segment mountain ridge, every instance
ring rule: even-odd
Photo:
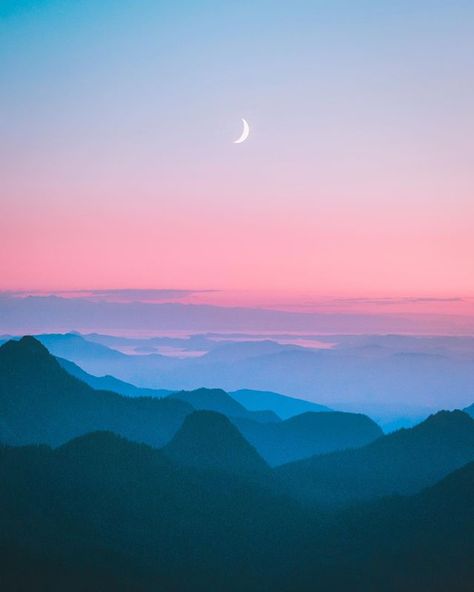
[[[10,341],[0,346],[0,408],[1,412],[0,437],[4,442],[16,444],[43,443],[57,445],[79,435],[100,429],[108,429],[138,441],[147,441],[159,447],[165,444],[179,427],[186,416],[193,408],[182,401],[141,397],[133,399],[108,391],[97,391],[68,373],[38,340],[28,335],[17,341]]]
[[[256,449],[244,438],[240,432],[227,417],[214,411],[204,410],[197,410],[186,417],[181,427],[170,441],[162,450],[169,457],[183,465],[196,467],[202,469],[217,469],[239,474],[249,474],[269,473],[268,466],[258,453]]]
[[[299,498],[312,503],[327,505],[344,505],[394,494],[413,494],[441,479],[449,473],[474,459],[474,420],[462,411],[457,410],[452,412],[442,411],[433,415],[413,428],[404,429],[383,436],[361,448],[335,452],[290,463],[277,468],[276,472],[290,490],[297,493]]]

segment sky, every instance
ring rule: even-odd
[[[445,302],[474,296],[474,35],[474,5],[471,0],[414,0],[238,1],[10,0],[0,2],[0,291],[151,289],[205,291],[205,295],[232,292],[268,294],[313,294],[334,298],[433,298]],[[234,144],[241,131],[241,117],[251,124],[247,142]]]

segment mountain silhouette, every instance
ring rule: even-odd
[[[246,407],[247,409],[256,411],[269,409],[273,411],[282,419],[287,419],[294,416],[308,411],[319,412],[324,412],[331,411],[330,408],[313,402],[284,395],[274,392],[245,389],[241,389],[229,393],[234,399]]]
[[[339,335],[322,341],[335,344],[329,349],[317,350],[265,342],[241,342],[238,336],[229,336],[230,343],[222,343],[202,335],[196,335],[196,349],[210,354],[180,359],[155,353],[150,355],[127,355],[111,347],[123,347],[123,343],[110,338],[98,342],[93,335],[69,334],[38,335],[52,354],[75,362],[84,370],[98,376],[109,375],[142,387],[171,390],[194,389],[206,385],[216,385],[228,392],[243,388],[280,393],[295,393],[311,401],[318,393],[319,401],[331,406],[332,401],[344,402],[344,409],[361,410],[388,423],[400,417],[418,420],[445,406],[466,406],[472,399],[472,388],[474,373],[472,362],[472,340],[463,338],[380,335]],[[28,306],[45,305],[47,299],[42,298],[34,304],[34,299],[28,299]],[[35,318],[40,319],[46,311],[38,309]],[[70,298],[60,302],[61,307],[70,305]],[[17,303],[26,304],[26,299],[19,299]],[[217,347],[221,354],[211,354]],[[172,347],[180,347],[176,339]],[[103,349],[95,349],[95,345],[102,345]],[[5,321],[10,313],[5,310]],[[222,356],[225,351],[232,355]],[[300,409],[299,413],[311,409]]]
[[[261,425],[257,425],[253,422],[243,419],[236,419],[232,420],[246,438],[259,452],[270,465],[277,465],[308,457],[333,451],[362,446],[375,440],[383,435],[381,428],[371,419],[362,414],[329,411],[322,413],[306,412],[278,423]]]
[[[110,430],[140,442],[146,442],[155,446],[163,446],[174,434],[181,425],[186,415],[192,411],[192,407],[182,401],[170,399],[142,398],[133,399],[105,391],[97,391],[66,372],[42,344],[33,337],[24,337],[18,341],[9,341],[0,347],[0,441],[12,444],[44,443],[58,445],[78,435],[97,430]]]
[[[463,467],[429,489],[409,498],[388,498],[324,516],[250,480],[216,469],[182,465],[165,451],[129,441],[108,431],[83,435],[55,449],[45,446],[12,447],[0,446],[0,558],[2,590],[22,590],[42,589],[54,592],[61,590],[177,590],[184,592],[218,589],[227,591],[306,592],[313,590],[316,580],[319,590],[341,592],[347,590],[397,592],[401,590],[471,592],[474,510],[473,503],[474,463]],[[220,415],[219,420],[228,433],[228,420]],[[196,412],[200,419],[211,412]]]
[[[271,464],[277,464],[323,452],[363,444],[379,436],[382,431],[365,416],[336,412],[320,414],[309,413],[281,422],[273,412],[249,411],[220,389],[199,389],[195,391],[183,391],[161,399],[149,397],[124,397],[112,392],[95,390],[85,383],[69,374],[41,343],[32,337],[25,337],[18,341],[10,341],[0,347],[0,401],[3,411],[0,421],[0,439],[11,444],[43,443],[57,445],[79,435],[95,430],[110,430],[134,440],[160,447],[168,443],[182,423],[186,415],[196,408],[215,410],[228,416],[264,459]]]
[[[173,393],[172,391],[163,389],[153,389],[138,387],[109,375],[101,376],[95,376],[86,372],[75,363],[60,357],[56,357],[59,363],[68,373],[89,385],[96,390],[109,390],[125,396],[134,397],[165,397]]]
[[[279,417],[272,411],[266,410],[250,411],[231,397],[228,393],[221,389],[215,389],[201,388],[190,391],[179,391],[170,395],[170,398],[182,400],[192,405],[194,409],[216,411],[230,417],[239,417],[251,419],[261,422],[279,422]]]
[[[194,409],[216,411],[227,416],[243,435],[257,450],[262,457],[271,465],[281,464],[323,453],[365,445],[383,435],[381,428],[367,416],[360,414],[328,411],[324,413],[307,412],[281,421],[273,411],[250,411],[221,389],[209,389],[204,388],[191,391],[182,391],[172,394],[169,398],[182,400],[192,405]]]
[[[394,494],[413,494],[433,484],[451,472],[474,459],[474,420],[462,411],[441,411],[413,428],[400,430],[380,438],[368,445],[357,449],[336,452],[299,461],[279,467],[277,473],[292,493],[301,499],[324,505],[342,505]]]
[[[73,332],[68,333],[45,334],[34,337],[47,348],[53,355],[70,359],[80,358],[115,362],[124,360],[128,357],[119,351],[100,344],[84,339],[80,334]]]
[[[474,418],[474,404],[472,404],[464,409],[463,411],[468,414],[472,417]]]
[[[163,369],[167,369],[176,364],[176,360],[156,353],[145,355],[128,355],[111,347],[85,338],[80,334],[73,332],[62,334],[43,334],[35,336],[49,351],[53,355],[76,364],[84,371],[96,376],[113,376],[126,382],[142,384],[143,377],[153,375],[155,382],[160,375]]]
[[[311,592],[316,585],[322,592],[368,591],[471,592],[474,573],[472,564],[474,513],[474,419],[460,411],[436,413],[417,426],[385,436],[367,416],[337,412],[305,413],[283,421],[264,423],[249,418],[225,392],[205,389],[186,393],[187,401],[176,398],[133,398],[95,389],[69,374],[36,338],[26,337],[0,346],[0,558],[0,588],[19,592],[35,590],[86,592],[90,590],[203,592],[212,589],[240,592]],[[263,458],[311,453],[333,447],[346,448],[271,469]],[[224,405],[228,415],[210,410],[193,410],[190,401],[204,405]]]
[[[235,591],[262,589],[261,578],[273,561],[283,560],[287,552],[280,539],[291,545],[296,543],[308,520],[297,504],[249,481],[242,474],[236,475],[207,466],[204,470],[171,461],[168,453],[126,440],[108,431],[80,436],[56,449],[45,446],[12,447],[0,446],[0,474],[5,483],[0,490],[0,552],[2,589],[89,590],[158,590],[203,591],[212,588]],[[243,450],[246,444],[224,416],[212,417],[215,426],[219,422]],[[197,412],[189,426],[208,418],[210,412]],[[254,452],[252,463],[259,464]],[[18,581],[24,581],[24,588],[19,588]],[[246,448],[247,459],[253,455]]]
[[[169,457],[181,464],[202,469],[216,469],[243,474],[267,473],[267,465],[257,452],[253,446],[249,444],[228,418],[221,414],[213,411],[196,411],[187,416],[183,424],[171,441],[163,450]]]
[[[300,546],[286,574],[282,574],[277,589],[303,591],[314,590],[314,582],[318,581],[318,589],[341,592],[348,590],[394,592],[407,591],[420,592],[471,591],[474,572],[472,559],[474,552],[474,538],[472,534],[474,526],[474,464],[472,462],[451,473],[439,482],[410,497],[388,497],[328,515],[320,532],[314,536],[306,547]]]

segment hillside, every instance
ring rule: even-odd
[[[232,420],[247,439],[271,465],[277,465],[337,450],[362,446],[375,440],[383,435],[381,428],[367,416],[360,414],[328,411],[324,413],[307,412],[278,423],[259,425],[244,419],[238,419]]]
[[[174,462],[165,452],[137,444],[105,431],[82,436],[54,450],[44,445],[15,448],[0,446],[0,560],[2,589],[29,590],[130,590],[145,592],[156,590],[203,591],[215,588],[232,592],[271,592],[312,592],[316,580],[319,590],[336,592],[378,590],[397,592],[401,590],[469,592],[474,573],[472,568],[474,510],[473,505],[474,463],[464,467],[431,488],[410,498],[386,499],[346,511],[324,516],[242,478],[208,467],[204,470]]]
[[[474,573],[472,558],[474,551],[474,495],[474,464],[472,462],[451,473],[439,482],[411,497],[384,498],[332,514],[324,523],[318,535],[303,549],[296,553],[287,574],[282,576],[278,586],[286,592],[314,590],[314,582],[318,581],[318,590],[342,592],[346,590],[396,592],[404,591],[423,592],[471,592]]]
[[[165,397],[171,394],[171,391],[163,389],[156,389],[142,388],[126,382],[109,375],[103,376],[95,376],[84,371],[75,363],[60,357],[56,357],[59,363],[68,373],[89,385],[96,390],[107,390],[115,392],[125,396],[134,397]]]
[[[464,409],[463,411],[468,414],[472,417],[474,418],[474,404],[472,404]]]
[[[141,398],[134,399],[105,391],[96,391],[64,370],[44,346],[32,337],[25,337],[18,341],[9,341],[0,347],[0,438],[3,442],[16,445],[33,443],[60,444],[78,435],[97,430],[110,430],[135,440],[158,446],[164,445],[174,434],[192,408],[186,402],[171,399]]]
[[[310,411],[317,412],[324,412],[331,411],[330,408],[313,402],[268,391],[262,391],[246,389],[241,389],[229,393],[234,399],[243,405],[248,409],[257,411],[260,410],[270,409],[276,413],[281,419],[287,419],[296,415]]]
[[[274,496],[268,491],[225,472],[184,467],[171,461],[164,452],[125,440],[113,434],[101,432],[80,437],[54,450],[46,446],[19,448],[0,447],[0,475],[4,484],[0,490],[0,560],[2,585],[18,587],[18,582],[25,581],[24,590],[41,588],[50,591],[69,589],[82,590],[124,589],[133,590],[193,590],[203,591],[210,588],[240,591],[262,589],[262,576],[272,579],[271,566],[273,561],[283,561],[287,551],[279,543],[281,537],[292,546],[305,529],[306,518],[292,500]],[[34,564],[34,573],[27,571]]]
[[[182,465],[195,467],[201,469],[217,469],[239,474],[267,474],[268,468],[253,446],[248,443],[227,417],[213,411],[196,411],[185,418],[183,425],[163,451],[167,456]]]
[[[277,473],[290,491],[300,499],[324,505],[343,505],[395,494],[413,494],[443,478],[449,473],[474,459],[474,420],[461,411],[445,412],[437,413],[412,429],[404,429],[382,437],[362,448],[337,452],[288,464],[278,468]]]
[[[231,417],[240,418],[245,418],[264,423],[269,422],[279,422],[279,417],[272,411],[267,410],[251,411],[236,401],[227,393],[221,389],[215,389],[202,388],[189,391],[179,391],[171,394],[170,398],[184,401],[192,405],[194,409],[215,411]]]

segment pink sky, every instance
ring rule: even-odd
[[[223,289],[213,301],[267,305],[339,298],[472,298],[474,294],[474,117],[472,7],[402,1],[372,9],[340,1],[328,3],[307,3],[297,12],[286,2],[271,10],[261,3],[206,3],[192,11],[177,3],[149,3],[139,10],[119,1],[113,5],[72,3],[58,11],[54,1],[39,3],[35,11],[13,9],[2,32],[2,145],[0,149],[0,290],[69,290],[127,288]],[[240,146],[231,142],[240,134],[241,116],[250,121],[250,138]],[[416,308],[440,307],[426,300]],[[239,26],[246,29],[246,36],[234,35]]]
[[[472,230],[473,208],[470,203],[452,210],[437,202],[407,206],[408,196],[400,196],[403,206],[386,196],[378,202],[362,203],[344,197],[334,200],[311,198],[312,188],[299,200],[278,200],[269,207],[268,200],[247,194],[240,202],[237,195],[224,196],[219,202],[210,203],[183,197],[160,201],[161,188],[156,186],[156,202],[121,198],[114,204],[112,194],[90,190],[86,199],[74,189],[63,187],[69,193],[66,201],[44,194],[41,187],[35,187],[34,196],[3,202],[0,229],[2,235],[0,288],[6,290],[26,289],[49,290],[116,288],[184,288],[306,293],[328,296],[427,296],[446,297],[474,295],[474,234]]]

